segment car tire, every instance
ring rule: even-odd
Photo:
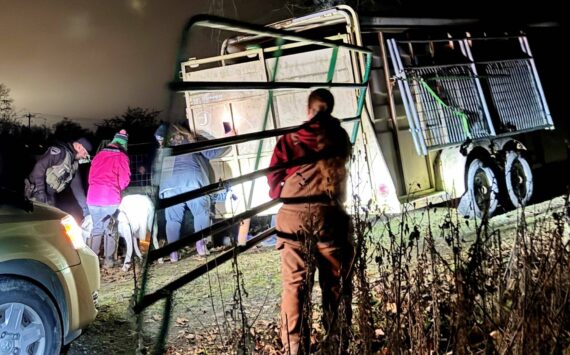
[[[499,186],[496,175],[491,167],[483,163],[482,160],[475,158],[470,163],[468,167],[466,176],[468,193],[469,193],[472,201],[471,206],[474,216],[478,218],[482,218],[486,211],[487,217],[491,217],[495,211],[498,205],[499,190]]]
[[[34,354],[59,354],[62,346],[62,329],[58,310],[49,296],[44,290],[29,281],[0,275],[0,349],[7,353]]]
[[[526,206],[532,196],[534,183],[532,170],[527,160],[522,156],[520,152],[512,151],[507,151],[505,155],[505,163],[504,176],[506,188],[506,194],[511,206],[515,208]]]

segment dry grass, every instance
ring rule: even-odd
[[[430,353],[560,353],[569,347],[570,313],[568,298],[570,291],[570,253],[563,240],[568,237],[566,203],[561,197],[551,201],[500,216],[486,223],[467,221],[456,216],[453,209],[441,208],[407,212],[396,218],[377,218],[370,214],[359,214],[355,221],[355,238],[360,257],[355,260],[353,309],[354,315],[350,324],[350,351],[355,354],[384,353]],[[175,293],[166,352],[172,354],[280,353],[277,326],[281,288],[278,252],[268,248],[259,248],[239,256],[237,269],[228,262]],[[98,320],[72,347],[70,353],[136,353],[137,335],[127,307],[134,288],[132,275],[117,271],[105,275],[100,295],[101,311]],[[149,288],[155,289],[201,263],[200,259],[185,256],[179,264],[153,265]],[[154,345],[163,318],[162,305],[158,304],[145,311],[143,341],[148,350]],[[322,340],[323,332],[319,325],[320,307],[313,305],[313,342]],[[236,298],[236,272],[240,275],[241,299]],[[318,285],[312,295],[318,297]]]
[[[569,232],[566,225],[568,204],[559,199],[553,204],[547,204],[523,211],[515,211],[508,217],[516,222],[505,226],[495,221],[467,221],[458,217],[451,208],[434,220],[432,208],[423,211],[425,223],[418,224],[406,213],[396,220],[385,220],[369,234],[368,245],[374,251],[367,255],[366,267],[375,268],[377,273],[372,277],[373,295],[371,303],[358,302],[357,308],[369,318],[372,309],[376,336],[371,339],[355,333],[355,342],[367,339],[366,353],[380,352],[401,353],[499,353],[503,354],[560,353],[569,346],[570,292],[570,250],[565,242]]]

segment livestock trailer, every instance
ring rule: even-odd
[[[346,48],[323,48],[310,42],[279,40],[258,33],[229,36],[221,43],[219,55],[185,60],[181,65],[181,79],[185,82],[225,82],[231,90],[211,91],[206,88],[185,91],[186,115],[193,130],[221,138],[229,124],[240,134],[298,125],[306,119],[306,101],[311,88],[301,89],[257,90],[242,86],[243,82],[271,82],[278,86],[284,83],[314,83],[313,88],[326,87],[328,83],[369,83],[367,90],[348,87],[331,87],[336,101],[333,115],[339,118],[359,117],[343,123],[354,144],[354,157],[351,163],[350,196],[366,207],[371,200],[384,213],[399,213],[405,204],[412,207],[459,198],[460,213],[472,216],[492,215],[500,204],[517,207],[525,205],[533,193],[533,172],[525,153],[526,147],[517,137],[531,131],[555,129],[527,38],[523,32],[484,31],[475,20],[366,17],[361,20],[349,6],[338,7],[267,25],[268,29],[284,30],[311,38],[317,38],[367,48],[373,55],[368,57]],[[229,155],[212,162],[217,179],[242,175],[267,166],[275,144],[275,137],[235,145]],[[268,200],[268,186],[263,177],[218,194],[216,208],[219,216],[237,213]]]

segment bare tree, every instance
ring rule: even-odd
[[[338,5],[348,5],[352,7],[356,10],[373,10],[378,8],[380,4],[375,0],[289,0],[286,2],[288,8],[293,14],[298,15],[303,13],[321,10],[331,8]]]
[[[14,113],[13,100],[10,96],[10,91],[8,87],[4,84],[0,82],[0,120],[5,121],[9,121],[13,120]]]

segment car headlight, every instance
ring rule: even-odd
[[[75,220],[71,215],[67,215],[61,220],[61,224],[64,226],[66,234],[72,243],[75,249],[79,249],[87,246],[82,236],[82,231],[81,229]]]

